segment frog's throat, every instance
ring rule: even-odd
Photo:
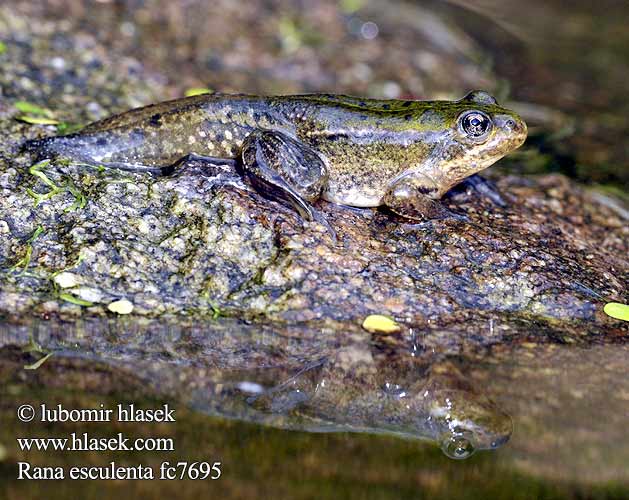
[[[425,165],[419,169],[425,177],[431,181],[436,190],[426,194],[430,197],[436,199],[440,198],[452,188],[467,178],[488,168],[505,155],[482,155],[480,156],[465,156],[461,158],[437,161],[432,162],[430,165]]]

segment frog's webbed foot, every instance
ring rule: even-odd
[[[305,220],[316,221],[324,225],[335,239],[334,232],[323,216],[314,209],[310,203],[318,199],[328,177],[327,169],[322,159],[317,152],[295,139],[277,131],[256,131],[249,135],[243,143],[239,165],[245,178],[260,192],[267,197],[287,204],[294,208]]]
[[[407,218],[422,221],[442,219],[467,222],[470,220],[466,215],[456,213],[448,209],[438,200],[432,198],[428,195],[438,192],[435,186],[428,177],[412,175],[414,176],[403,177],[389,187],[384,197],[384,204],[391,210],[397,214]]]
[[[475,192],[482,197],[487,199],[495,205],[499,207],[505,207],[508,205],[494,183],[478,174],[475,174],[462,181],[461,185]]]

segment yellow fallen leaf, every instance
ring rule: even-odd
[[[52,279],[61,288],[71,288],[77,285],[78,283],[76,275],[68,272],[61,272]]]
[[[613,302],[607,303],[604,307],[604,312],[609,316],[613,318],[622,320],[629,321],[629,305],[618,303]]]
[[[212,90],[208,88],[189,88],[184,92],[185,97],[189,97],[199,95],[208,94],[212,93]]]
[[[370,315],[366,317],[361,326],[366,330],[370,332],[393,333],[400,331],[400,326],[391,318],[387,316],[381,315]]]
[[[113,302],[108,305],[108,309],[112,312],[122,315],[129,314],[133,311],[134,305],[130,301],[125,299],[121,299]]]
[[[33,116],[25,115],[17,116],[17,120],[25,122],[30,124],[47,125],[56,125],[60,123],[58,120],[50,118],[44,117]]]

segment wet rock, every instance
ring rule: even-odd
[[[35,205],[32,192],[44,195],[52,190],[37,176],[27,173],[29,168],[3,164],[11,186],[2,190],[0,217],[10,229],[0,244],[2,275],[0,308],[5,314],[43,311],[43,304],[57,299],[61,315],[104,314],[108,303],[124,298],[136,305],[133,313],[152,316],[168,313],[243,315],[263,315],[279,321],[334,320],[359,322],[370,314],[386,314],[412,326],[445,325],[489,313],[575,327],[587,324],[590,335],[600,335],[614,321],[601,312],[606,301],[626,301],[628,239],[626,214],[558,175],[529,179],[508,177],[497,180],[500,190],[510,199],[507,208],[499,208],[469,192],[452,193],[446,201],[450,208],[468,214],[470,222],[431,221],[414,225],[383,211],[347,209],[320,202],[319,207],[340,235],[336,245],[320,225],[303,223],[293,212],[252,192],[213,184],[212,178],[198,171],[167,178],[113,171],[99,171],[81,166],[47,165],[40,170],[60,191]],[[58,278],[71,273],[75,285],[61,289]],[[85,205],[77,206],[77,198],[83,197]]]

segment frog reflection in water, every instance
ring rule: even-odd
[[[267,197],[287,203],[296,209],[303,218],[322,220],[311,204],[319,198],[338,204],[360,207],[385,206],[399,215],[413,219],[438,218],[453,216],[438,201],[450,188],[487,167],[522,144],[528,132],[525,123],[516,113],[499,106],[493,97],[482,91],[474,91],[457,101],[380,100],[325,94],[266,97],[218,94],[195,96],[139,108],[92,124],[75,134],[26,142],[25,149],[42,157],[60,157],[93,165],[166,174],[178,172],[192,162],[224,166],[237,172]]]
[[[391,434],[414,439],[421,438],[439,442],[445,454],[452,458],[461,459],[469,457],[477,449],[495,449],[506,443],[512,434],[512,419],[485,396],[473,388],[452,362],[415,358],[394,353],[384,353],[367,344],[358,343],[344,347],[331,356],[314,363],[290,375],[286,374],[282,381],[260,393],[248,397],[249,404],[258,411],[286,416],[289,422],[287,427],[315,431],[343,431]],[[277,380],[277,373],[272,369],[269,375]]]

